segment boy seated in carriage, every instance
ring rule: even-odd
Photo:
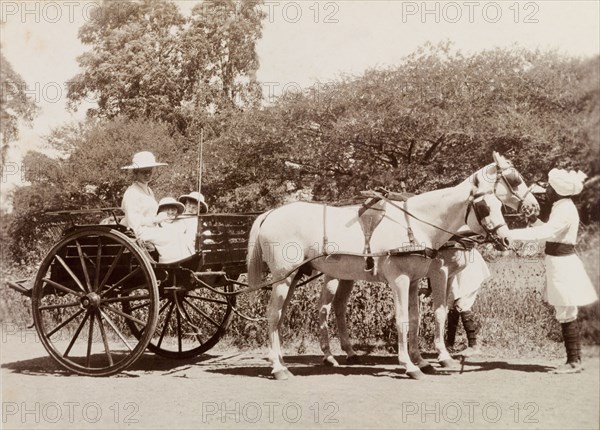
[[[196,238],[198,230],[198,219],[195,215],[204,214],[208,212],[208,206],[205,201],[204,197],[200,192],[195,191],[188,194],[183,195],[178,198],[179,202],[186,206],[185,207],[184,215],[190,215],[183,219],[185,226],[185,233],[187,245],[190,249],[195,250]],[[211,236],[212,234],[210,230],[206,229],[205,223],[203,226],[202,236]],[[208,244],[215,243],[210,239],[204,239],[203,243]]]
[[[190,256],[194,253],[194,248],[189,247],[186,240],[173,240],[174,237],[186,238],[186,226],[183,219],[178,217],[184,212],[185,208],[183,204],[177,201],[172,197],[165,197],[159,201],[157,214],[166,213],[166,218],[158,224],[156,234],[153,241],[159,253],[159,263],[167,263],[181,260]]]

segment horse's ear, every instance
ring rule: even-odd
[[[493,157],[496,164],[498,166],[501,168],[507,168],[511,166],[511,163],[504,157],[497,152],[493,150]]]

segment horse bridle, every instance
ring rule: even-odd
[[[494,194],[497,195],[496,191],[499,183],[503,181],[510,194],[518,200],[519,204],[516,211],[528,217],[534,214],[530,209],[526,207],[524,209],[523,205],[528,194],[530,194],[534,188],[535,184],[530,185],[522,197],[516,188],[520,185],[525,183],[521,175],[514,169],[512,165],[503,168],[496,164],[497,173],[496,174],[496,180],[494,186]],[[508,170],[510,175],[512,176],[504,175]]]
[[[465,224],[467,224],[467,220],[472,207],[479,225],[483,228],[487,235],[486,239],[499,246],[506,246],[496,232],[507,223],[503,223],[495,226],[489,224],[484,221],[490,214],[490,208],[483,198],[488,194],[494,194],[497,198],[497,189],[498,185],[502,180],[511,195],[519,201],[517,211],[527,217],[531,216],[533,212],[523,205],[528,194],[532,192],[534,185],[533,183],[522,196],[517,189],[524,181],[520,174],[514,170],[513,166],[502,167],[496,162],[496,177],[493,189],[485,192],[475,193],[479,186],[479,177],[475,176],[473,189],[469,198],[470,202],[465,217]],[[506,172],[511,174],[507,176]]]
[[[477,221],[486,233],[486,240],[491,242],[498,247],[505,249],[506,245],[502,238],[498,235],[497,231],[504,226],[506,226],[506,223],[502,223],[495,226],[492,224],[485,221],[492,211],[484,198],[487,194],[493,194],[497,197],[496,192],[498,183],[502,174],[502,170],[497,166],[499,170],[493,190],[490,190],[482,192],[475,192],[479,187],[479,177],[476,175],[474,179],[474,184],[469,197],[469,203],[466,212],[464,222],[468,225],[468,217],[472,208],[476,216]],[[514,192],[511,186],[510,190],[512,194]]]

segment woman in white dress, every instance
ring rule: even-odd
[[[578,307],[593,303],[598,299],[598,295],[579,258],[575,252],[579,222],[579,215],[576,207],[571,198],[581,192],[586,175],[580,171],[568,171],[561,169],[553,169],[548,173],[549,185],[546,192],[547,200],[552,206],[548,221],[544,223],[538,220],[533,227],[511,230],[512,239],[523,241],[545,241],[546,288],[544,298],[549,304],[555,307],[556,318],[560,322],[567,355],[567,362],[553,370],[553,373],[580,373],[583,369],[581,358],[580,327],[577,319]]]
[[[161,262],[169,262],[187,257],[189,253],[184,254],[178,251],[181,243],[185,242],[184,236],[170,234],[160,227],[160,223],[170,218],[167,212],[157,213],[159,205],[149,184],[154,168],[168,165],[156,161],[155,156],[150,152],[144,151],[134,154],[132,163],[121,168],[132,172],[133,182],[126,190],[123,197],[121,207],[125,215],[122,223],[133,230],[136,237],[155,246],[160,256],[169,255],[168,261],[161,258]]]

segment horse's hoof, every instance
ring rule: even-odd
[[[346,365],[358,365],[362,363],[361,357],[358,355],[351,355],[353,356],[348,356],[345,361]]]
[[[448,359],[440,360],[439,363],[442,368],[449,369],[454,369],[459,367],[459,363],[455,360],[451,358]]]
[[[413,371],[407,371],[406,374],[411,378],[417,380],[421,380],[426,378],[426,375],[420,370],[415,370]]]
[[[323,359],[323,363],[325,366],[332,367],[339,367],[339,364],[336,359],[332,356],[329,356]]]
[[[284,370],[279,370],[272,373],[273,376],[275,380],[288,380],[291,373],[286,369]]]
[[[436,374],[437,371],[436,370],[431,364],[427,363],[426,365],[420,366],[419,367],[420,370],[425,374]]]

